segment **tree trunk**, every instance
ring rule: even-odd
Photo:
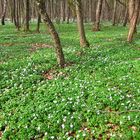
[[[117,0],[114,0],[114,8],[113,12],[112,25],[115,26],[116,22],[116,18],[117,6]]]
[[[136,26],[139,14],[140,4],[140,0],[137,0],[133,1],[135,0],[130,0],[129,3],[129,9],[130,23],[128,36],[127,40],[128,42],[132,42],[134,34],[136,30]]]
[[[40,13],[38,13],[37,21],[37,25],[36,32],[39,33],[40,33],[40,29],[41,17]]]
[[[44,0],[40,1],[41,0],[36,0],[36,3],[38,7],[39,11],[43,18],[45,23],[46,23],[46,24],[51,35],[53,39],[55,44],[55,48],[57,59],[57,61],[60,67],[63,68],[65,64],[65,60],[63,52],[61,45],[60,39],[58,33],[57,33],[53,24],[46,11],[45,2]]]
[[[26,21],[25,26],[25,31],[29,31],[29,27],[30,13],[30,1],[28,0],[26,0],[26,7],[25,5],[26,9],[26,12],[25,10],[26,14],[26,16],[25,23]]]
[[[96,12],[96,20],[95,24],[94,31],[100,31],[100,20],[101,16],[102,6],[103,0],[98,0]]]
[[[77,22],[79,32],[80,38],[80,46],[83,47],[89,47],[89,44],[86,38],[84,27],[83,18],[82,9],[82,5],[81,0],[76,0],[76,8]]]
[[[68,5],[67,12],[67,24],[69,24],[70,20],[70,7]]]
[[[65,0],[62,0],[60,1],[61,13],[61,19],[62,23],[65,22],[65,15],[66,17],[65,10],[66,7]]]
[[[123,23],[124,28],[127,24],[128,20],[128,14],[129,16],[128,12],[128,8],[126,7],[125,15]]]
[[[6,12],[7,4],[7,0],[4,0],[3,3],[3,10],[1,20],[1,24],[4,25],[5,25],[5,20]]]

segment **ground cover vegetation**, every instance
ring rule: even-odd
[[[0,33],[0,139],[5,140],[73,140],[130,140],[140,140],[140,52],[139,25],[140,17],[139,19],[140,0],[86,0],[33,0],[0,0],[0,14],[1,18]]]
[[[139,41],[137,38],[133,44],[128,44],[125,40],[127,29],[123,27],[116,27],[104,26],[102,31],[94,34],[94,38],[90,29],[90,25],[86,25],[87,37],[91,44],[90,48],[84,48],[79,47],[75,24],[63,25],[56,26],[61,33],[60,34],[66,57],[66,59],[69,65],[63,69],[59,69],[56,65],[54,52],[51,46],[52,42],[49,35],[44,35],[42,27],[42,33],[38,34],[28,33],[13,31],[14,30],[12,25],[7,25],[5,29],[1,28],[0,63],[0,114],[0,130],[3,139],[32,139],[30,138],[63,139],[71,138],[84,139],[98,138],[100,137],[104,139],[110,137],[123,139],[132,138],[139,138],[139,129],[140,121],[139,117],[140,113],[139,111],[140,107],[139,99],[140,89],[139,91],[140,78]]]

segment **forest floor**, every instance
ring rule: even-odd
[[[137,37],[132,44],[128,44],[125,40],[127,35],[127,28],[119,26],[115,27],[107,26],[103,26],[101,31],[95,33],[91,31],[91,25],[86,25],[86,31],[87,37],[91,45],[90,48],[80,48],[78,36],[75,24],[62,24],[56,27],[60,35],[67,63],[67,67],[63,69],[59,69],[56,64],[56,60],[52,42],[49,35],[45,33],[46,28],[42,25],[41,33],[30,32],[26,33],[22,32],[17,32],[13,25],[0,26],[0,138],[13,140],[20,139],[44,139],[48,140],[52,139],[56,140],[77,139],[77,140],[104,139],[120,139],[124,140],[131,139],[140,139],[140,41]],[[32,26],[32,31],[35,30],[35,25]]]

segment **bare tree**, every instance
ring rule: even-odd
[[[40,13],[38,13],[37,21],[37,25],[36,32],[38,32],[39,34],[40,30],[41,17]]]
[[[60,67],[63,68],[65,64],[65,60],[64,55],[63,53],[61,44],[59,36],[55,29],[55,28],[52,22],[49,17],[47,11],[46,13],[45,0],[36,0],[36,3],[38,7],[39,11],[42,16],[42,17],[44,20],[44,21],[46,24],[53,39],[55,44],[55,48],[57,59],[57,61]]]
[[[3,3],[3,8],[1,20],[2,25],[5,25],[5,20],[6,12],[7,4],[7,0],[4,0]]]
[[[112,24],[114,27],[116,23],[116,19],[117,7],[117,0],[114,0],[114,6],[113,15]]]
[[[28,0],[24,1],[26,2],[26,6],[25,4],[26,10],[25,9],[26,15],[26,17],[25,22],[26,20],[25,27],[25,31],[29,31],[29,27],[30,13],[30,1]]]
[[[126,6],[124,19],[123,22],[123,26],[126,26],[128,21],[128,15],[129,17],[128,10],[127,6]]]
[[[96,20],[95,24],[94,31],[100,31],[100,21],[102,8],[103,0],[98,0],[96,12]]]
[[[89,44],[86,38],[86,37],[84,28],[83,17],[82,11],[83,13],[82,9],[82,5],[81,0],[76,0],[76,8],[77,22],[79,32],[80,38],[80,46],[83,47],[89,47]]]
[[[130,23],[128,36],[127,40],[128,42],[132,42],[133,37],[136,30],[136,26],[139,14],[140,6],[140,0],[129,0],[129,15]]]

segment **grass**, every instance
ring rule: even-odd
[[[44,25],[42,25],[41,33],[40,34],[33,32],[36,26],[32,24],[32,32],[26,33],[16,31],[13,25],[0,26],[0,138],[4,140],[8,139],[13,140],[43,139],[47,140],[54,139],[64,140],[69,139],[85,140],[92,139],[123,139],[133,139],[138,140],[140,137],[140,58],[140,41],[138,37],[135,40],[131,45],[126,42],[127,28],[119,26],[115,27],[107,26],[102,26],[102,31],[94,33],[91,30],[91,25],[85,24],[87,37],[91,45],[90,48],[80,48],[76,25],[72,24],[64,25],[56,25],[57,30],[60,35],[65,55],[67,62],[72,62],[72,64],[64,69],[59,69],[56,65],[56,60],[53,48],[40,48],[34,49],[37,44],[47,44],[51,46],[53,43],[48,33],[46,33]],[[50,70],[50,78],[46,78],[43,74]]]

